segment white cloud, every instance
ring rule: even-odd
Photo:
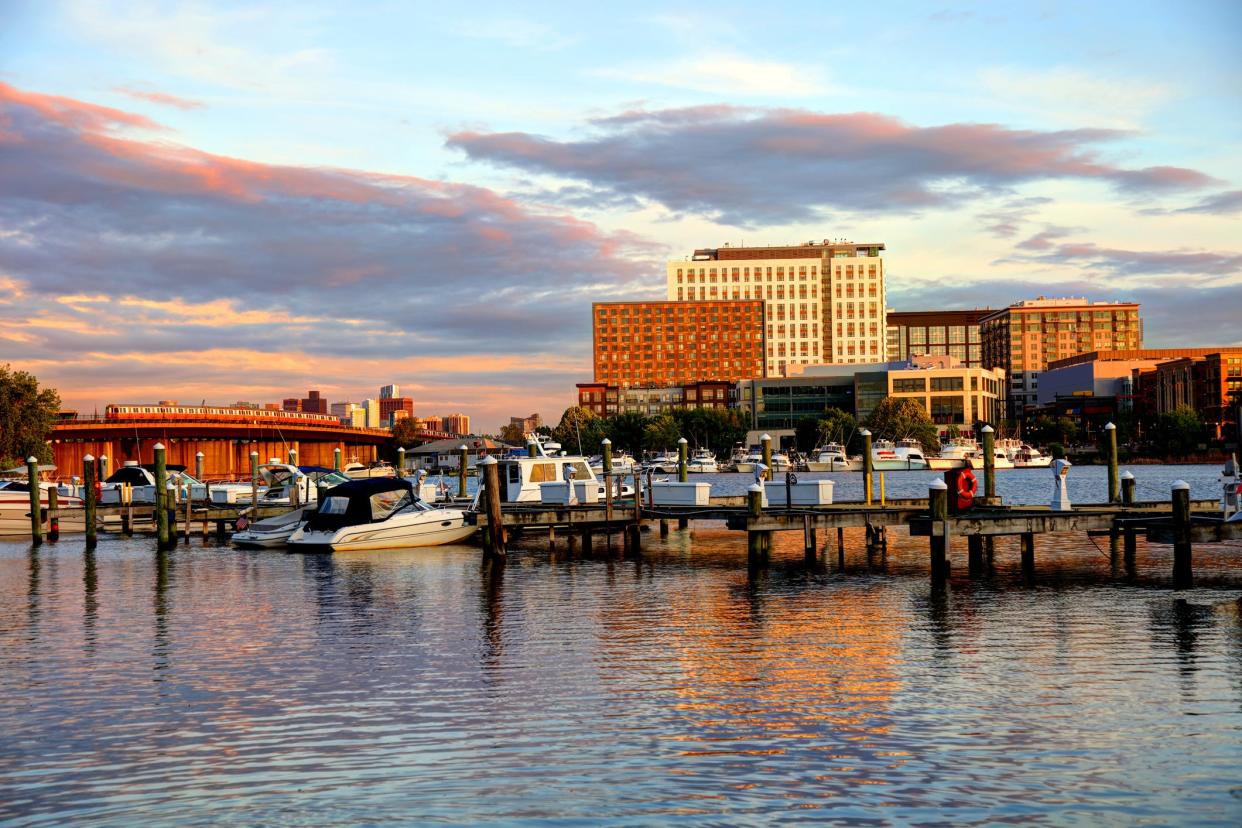
[[[1010,67],[993,67],[980,71],[979,81],[984,90],[994,98],[993,102],[1013,111],[1036,116],[1045,127],[1050,121],[1066,125],[1133,129],[1138,127],[1148,114],[1172,97],[1174,90],[1171,84],[1140,78],[1122,80],[1100,76],[1065,67],[1038,70]]]
[[[692,57],[658,63],[633,64],[621,67],[597,70],[595,75],[638,83],[666,86],[724,95],[746,94],[780,97],[808,97],[829,94],[839,91],[832,86],[821,67],[752,59],[736,55],[699,55]]]
[[[450,27],[455,34],[469,38],[494,41],[515,49],[546,52],[559,50],[575,43],[578,38],[565,35],[548,25],[538,22],[513,18],[474,19]]]

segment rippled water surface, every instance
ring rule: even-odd
[[[150,539],[104,536],[91,556],[73,536],[34,549],[20,541],[0,542],[0,824],[15,825],[486,823],[736,824],[790,822],[989,824],[1004,822],[1238,825],[1242,820],[1242,546],[1196,546],[1196,590],[1169,591],[1170,551],[1140,542],[1135,573],[1118,572],[1097,540],[1065,535],[1040,538],[1035,586],[1023,584],[1015,542],[998,540],[994,572],[967,578],[964,547],[954,547],[954,577],[942,592],[928,583],[926,541],[895,532],[886,555],[866,555],[860,533],[847,532],[846,567],[803,564],[800,533],[778,536],[769,567],[747,571],[743,535],[707,524],[690,532],[644,533],[644,559],[622,559],[597,541],[595,559],[581,560],[543,538],[521,541],[504,568],[482,568],[477,548],[305,556],[194,545],[157,556]]]

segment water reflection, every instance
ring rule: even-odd
[[[1172,601],[1155,604],[1151,607],[1151,626],[1154,634],[1163,639],[1172,641],[1176,653],[1179,675],[1184,679],[1190,679],[1198,668],[1197,652],[1200,640],[1204,633],[1215,626],[1214,609],[1210,606],[1195,604],[1183,598],[1179,598]],[[1191,684],[1183,681],[1183,691],[1189,691]]]
[[[88,657],[95,655],[97,640],[96,626],[97,624],[98,606],[97,592],[98,586],[96,555],[95,550],[87,548],[83,556],[83,631],[84,651]]]
[[[153,626],[154,632],[152,650],[152,668],[154,672],[153,681],[162,682],[166,679],[164,674],[170,667],[172,652],[169,637],[169,589],[171,577],[171,553],[160,549],[155,554],[154,560],[155,568],[155,581],[153,593]]]
[[[499,680],[499,668],[504,650],[503,610],[505,563],[502,559],[485,559],[480,568],[480,587],[479,594],[481,630],[479,642],[479,662],[486,681]]]
[[[36,639],[38,621],[40,616],[40,593],[41,559],[39,548],[32,545],[28,553],[27,619],[28,634],[31,640]]]

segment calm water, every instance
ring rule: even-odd
[[[1055,824],[1240,824],[1242,815],[1242,545],[1196,547],[1196,590],[1169,591],[1170,549],[1140,542],[1136,576],[1112,571],[1106,551],[1079,535],[1040,538],[1037,586],[1022,585],[1016,543],[998,541],[995,572],[973,581],[965,576],[964,547],[954,547],[954,579],[941,593],[929,586],[926,541],[894,533],[887,556],[867,558],[859,533],[849,532],[846,569],[804,567],[799,533],[779,535],[769,568],[748,573],[742,536],[715,526],[661,538],[645,533],[646,558],[575,560],[543,541],[525,541],[502,570],[483,570],[473,547],[306,557],[193,544],[159,557],[149,538],[104,537],[91,557],[73,537],[34,550],[19,541],[0,542],[0,825],[334,824],[448,821],[473,824],[745,824],[789,822],[984,824],[1035,820]]]

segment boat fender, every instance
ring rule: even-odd
[[[978,485],[977,478],[970,469],[963,469],[956,475],[957,493],[957,508],[963,510],[972,508]]]

